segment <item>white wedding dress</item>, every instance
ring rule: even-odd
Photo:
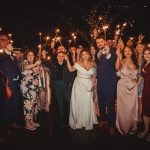
[[[93,99],[93,91],[91,91],[91,89],[93,85],[91,78],[92,75],[96,73],[96,72],[95,68],[90,68],[92,69],[87,70],[81,66],[77,63],[76,62],[74,66],[77,70],[77,75],[76,77],[73,85],[71,98],[70,109],[69,124],[71,128],[76,129],[80,129],[84,127],[85,127],[86,130],[90,130],[93,129],[93,125],[98,123],[95,111]]]

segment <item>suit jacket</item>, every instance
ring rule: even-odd
[[[6,84],[7,78],[0,70],[0,113],[3,107],[4,103],[4,102],[6,99]]]
[[[9,78],[7,79],[13,80],[11,79],[16,79],[19,74],[19,77],[21,77],[21,73],[18,66],[17,61],[15,57],[9,55],[4,52],[5,53],[0,53],[0,71],[1,71]],[[14,58],[12,60],[11,56],[12,57]]]
[[[96,64],[97,62],[97,76],[98,82],[99,80],[101,84],[110,85],[116,85],[118,78],[116,74],[116,71],[115,66],[117,55],[116,57],[115,49],[113,48],[111,48],[110,51],[111,56],[109,60],[108,58],[107,60],[106,55],[102,55],[100,59],[97,59]]]

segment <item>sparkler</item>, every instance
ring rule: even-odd
[[[102,16],[99,16],[99,20],[102,20],[103,19]]]
[[[107,25],[106,25],[102,27],[104,31],[105,41],[107,38],[106,30],[107,30],[109,26]]]
[[[10,40],[10,43],[13,44],[13,40]]]
[[[55,32],[55,37],[57,37],[59,32],[60,32],[60,29],[56,29]]]
[[[77,36],[73,36],[74,42],[75,44],[77,37]]]
[[[12,38],[11,40],[12,34],[10,33],[8,34],[10,43],[11,43],[11,42]]]
[[[75,36],[75,33],[70,34],[73,36]]]
[[[45,39],[46,39],[46,45],[47,45],[50,38],[48,35]]]
[[[61,47],[62,46],[61,39],[63,38],[59,37],[57,37],[56,36],[55,41],[60,43]]]
[[[39,60],[41,60],[41,56],[42,46],[40,43],[38,46],[39,49],[38,54]]]
[[[49,55],[47,58],[47,60],[50,60],[51,59]]]
[[[40,45],[39,43],[38,48],[41,49],[42,47],[41,43]]]
[[[120,28],[120,25],[119,24],[115,27]]]
[[[129,39],[133,41],[135,39],[133,37],[129,37]]]
[[[0,51],[0,53],[3,53],[4,52],[1,48]]]
[[[68,40],[69,46],[70,48],[70,45],[72,41],[73,40]]]
[[[42,41],[42,33],[40,31],[39,34],[40,44]]]
[[[127,26],[127,22],[126,21],[123,25],[123,27],[126,27]]]

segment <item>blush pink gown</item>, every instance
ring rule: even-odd
[[[137,91],[137,81],[136,83],[137,75],[137,70],[131,70],[123,61],[123,65],[120,71],[120,80],[118,81],[117,88],[117,104],[116,121],[116,126],[119,132],[123,135],[127,135],[136,130],[137,128],[137,115],[138,110]]]

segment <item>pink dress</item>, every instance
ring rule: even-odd
[[[137,121],[138,103],[137,98],[138,94],[137,89],[137,81],[136,83],[137,77],[137,72],[138,72],[135,68],[135,70],[130,69],[123,61],[123,65],[120,71],[120,80],[118,81],[117,88],[117,104],[116,121],[116,126],[118,130],[121,134],[126,135],[133,131],[135,131],[137,128]]]

